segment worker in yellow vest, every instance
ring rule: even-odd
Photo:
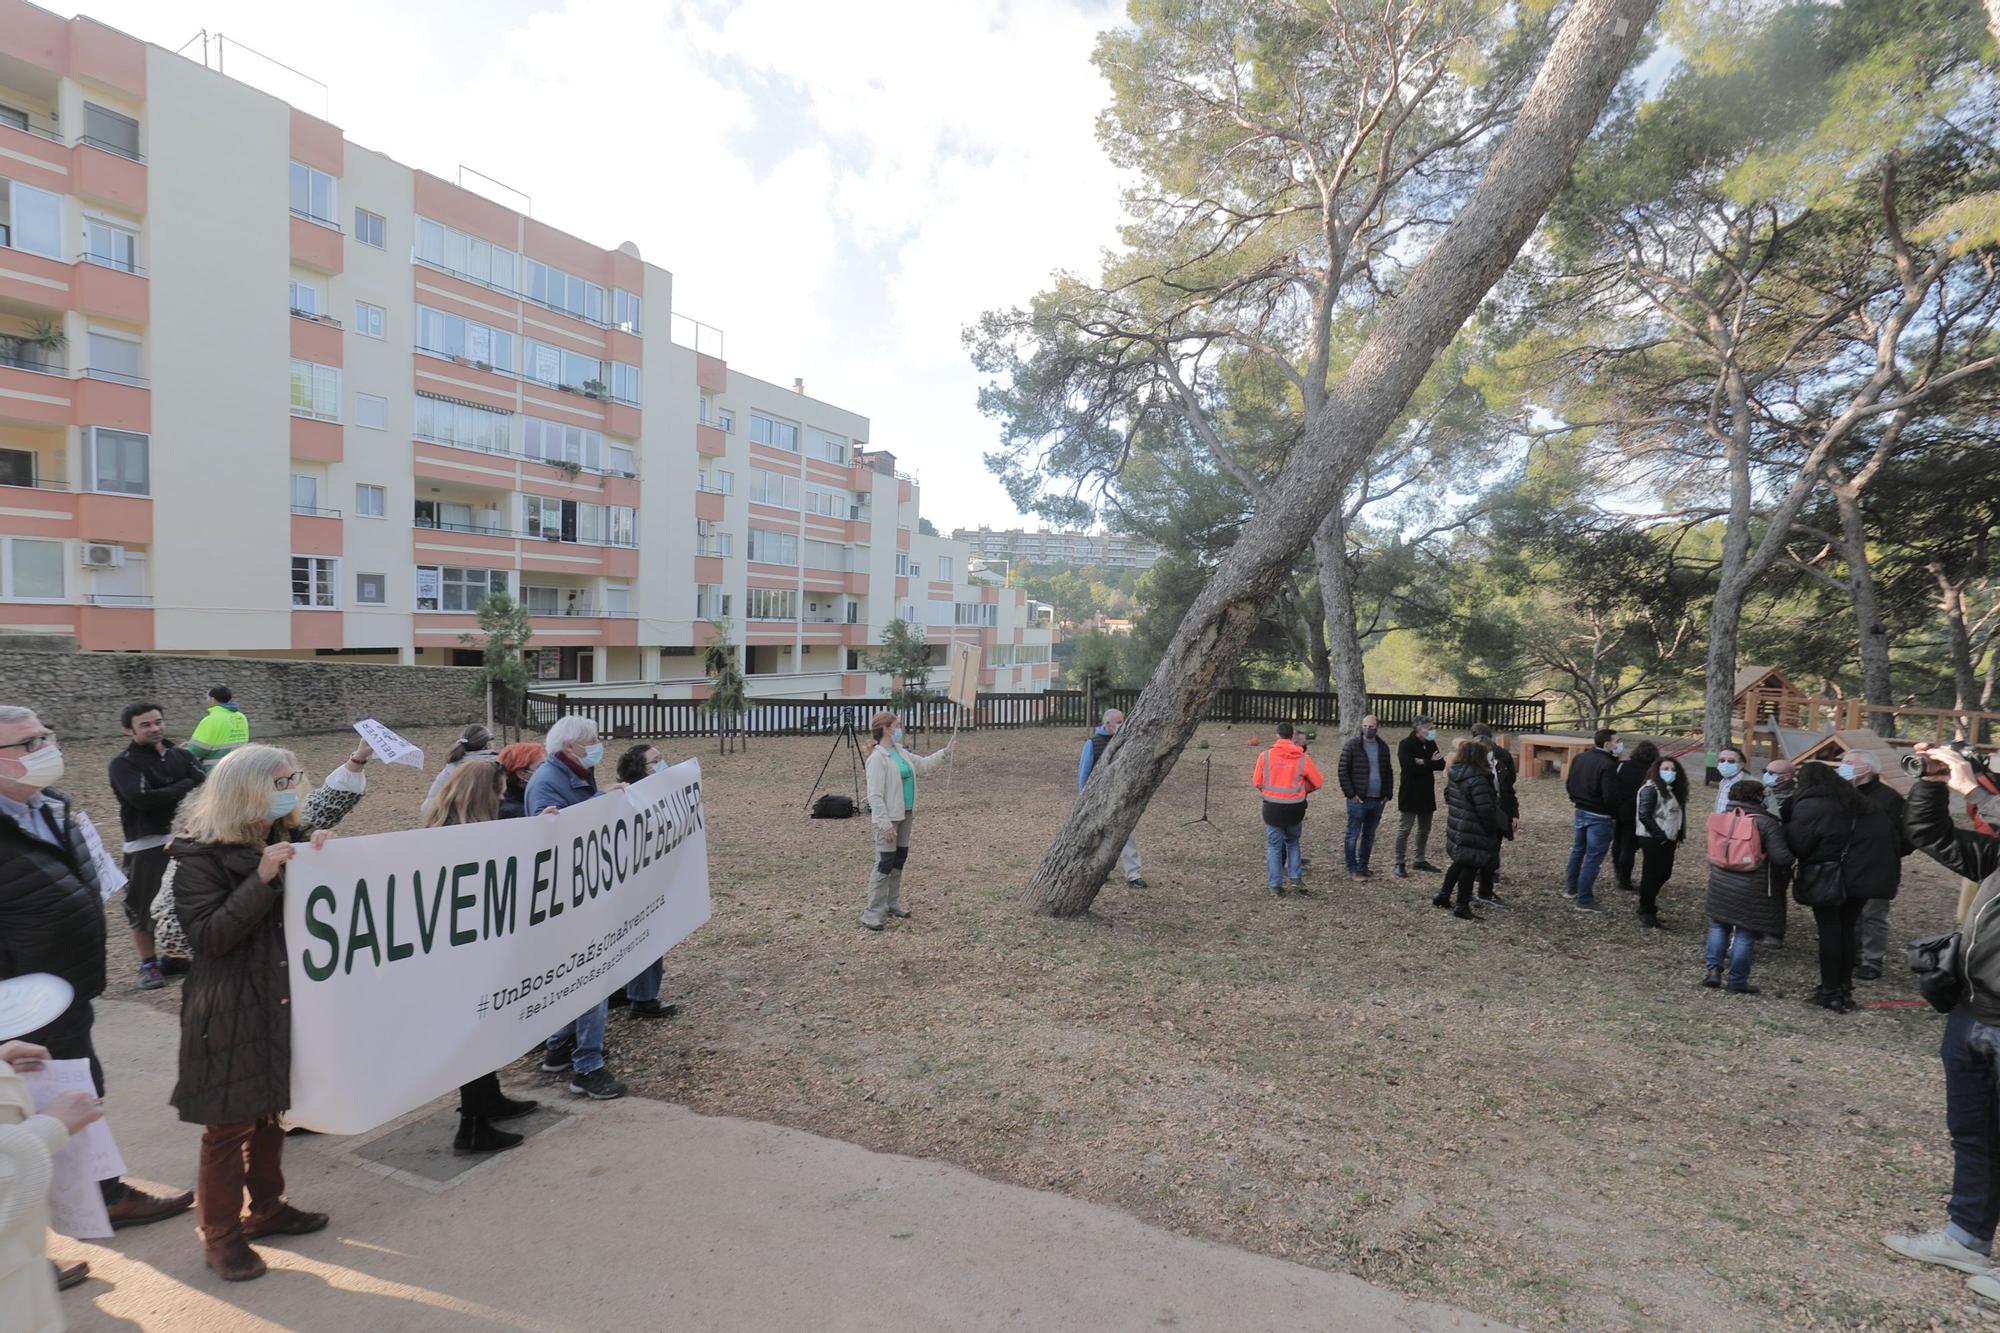
[[[227,685],[216,685],[207,694],[208,710],[193,732],[185,748],[189,753],[206,764],[211,764],[231,751],[249,742],[249,728],[247,718],[233,702],[232,692]]]
[[[1277,725],[1277,739],[1271,748],[1257,756],[1252,780],[1263,799],[1262,807],[1267,839],[1267,882],[1273,894],[1283,897],[1289,890],[1303,896],[1311,896],[1302,880],[1301,849],[1302,824],[1309,795],[1323,785],[1322,775],[1304,748],[1293,740],[1294,724],[1286,720]]]

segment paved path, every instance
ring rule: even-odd
[[[73,1328],[81,1330],[324,1330],[348,1333],[466,1330],[1088,1329],[1371,1330],[1499,1329],[1477,1316],[1406,1300],[1356,1279],[1171,1234],[1100,1206],[990,1181],[953,1168],[763,1124],[697,1115],[670,1104],[638,1099],[590,1105],[567,1101],[525,1145],[443,1181],[467,1162],[436,1151],[455,1119],[443,1103],[360,1140],[293,1137],[286,1151],[292,1198],[334,1216],[328,1232],[259,1246],[272,1271],[253,1284],[223,1285],[203,1268],[190,1218],[124,1232],[103,1245],[53,1238],[54,1255],[91,1260],[94,1280],[62,1298]],[[177,1021],[131,1001],[100,1004],[97,1042],[112,1082],[109,1117],[135,1179],[179,1186],[191,1183],[199,1131],[170,1119]]]

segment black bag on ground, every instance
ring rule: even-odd
[[[1965,998],[1966,984],[1963,978],[1963,939],[1957,930],[1913,941],[1907,946],[1907,956],[1923,998],[1938,1012],[1949,1013]]]
[[[819,796],[811,808],[811,817],[817,819],[845,819],[853,817],[856,812],[854,799],[849,796],[831,793]]]

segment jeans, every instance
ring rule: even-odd
[[[1723,967],[1727,960],[1727,984],[1733,988],[1739,988],[1747,983],[1754,958],[1755,942],[1760,938],[1758,933],[1710,919],[1706,943],[1706,964],[1712,968]]]
[[[625,985],[625,993],[629,1001],[640,1003],[656,1001],[662,989],[664,967],[663,959],[656,959],[644,970]]]
[[[1365,871],[1368,867],[1376,833],[1383,812],[1384,800],[1379,797],[1348,799],[1346,804],[1347,816],[1345,835],[1345,850],[1346,868],[1351,872]]]
[[[1302,822],[1283,827],[1267,825],[1267,854],[1266,858],[1268,886],[1274,889],[1280,886],[1281,878],[1296,882],[1302,877],[1301,856]]]
[[[1886,957],[1889,941],[1889,915],[1894,900],[1887,898],[1866,899],[1859,922],[1859,939],[1858,962],[1880,970]]]
[[[1858,927],[1863,907],[1871,900],[1848,898],[1829,906],[1817,906],[1812,909],[1819,936],[1819,959],[1822,989],[1830,993],[1851,990],[1858,949]]]
[[[545,1043],[547,1050],[554,1052],[567,1042],[574,1042],[571,1058],[572,1072],[578,1075],[588,1074],[604,1066],[603,1050],[608,1008],[606,1001],[600,999],[588,1010],[550,1036]]]
[[[1638,892],[1640,897],[1639,912],[1643,915],[1656,914],[1659,892],[1669,879],[1673,870],[1677,847],[1673,839],[1639,838],[1641,857],[1641,873]]]
[[[1593,813],[1579,809],[1575,811],[1573,844],[1566,871],[1565,891],[1574,895],[1579,905],[1594,902],[1594,882],[1612,842],[1615,822],[1612,816]]]
[[[1396,843],[1396,865],[1401,866],[1406,864],[1406,852],[1413,827],[1416,834],[1416,862],[1427,861],[1427,847],[1433,816],[1433,811],[1406,811],[1399,811],[1398,829]]]
[[[1953,1148],[1954,1169],[1945,1230],[1960,1243],[1981,1253],[1988,1253],[2000,1215],[2000,1073],[1995,1070],[2000,1055],[2000,1030],[1985,1025],[1960,1006],[1948,1015],[1940,1051],[1945,1077],[1946,1121]]]

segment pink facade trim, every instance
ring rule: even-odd
[[[695,514],[697,518],[712,521],[722,521],[725,517],[727,497],[720,493],[699,491],[695,495]]]
[[[722,359],[697,352],[695,358],[696,383],[699,388],[711,392],[724,392],[727,388],[728,372],[726,362]]]
[[[87,604],[76,607],[78,647],[87,651],[147,652],[154,648],[154,610],[148,607],[103,607]]]
[[[337,610],[294,610],[291,614],[291,647],[296,650],[309,649],[338,648],[343,646],[343,613]]]
[[[413,377],[417,391],[455,398],[507,412],[520,411],[518,388],[514,381],[494,372],[477,370],[469,361],[448,359],[421,352],[413,353]]]
[[[142,102],[146,94],[146,63],[145,44],[130,36],[90,18],[76,17],[70,24],[67,68],[72,77],[123,92]]]
[[[0,150],[4,150],[7,176],[28,185],[59,193],[71,193],[73,149],[6,124],[0,127]]]
[[[291,552],[298,555],[339,556],[343,553],[343,524],[341,519],[295,513],[290,516],[291,540]]]
[[[61,311],[71,308],[73,297],[73,270],[71,265],[16,249],[0,249],[0,300],[10,304],[28,304],[44,310]]]
[[[341,424],[293,415],[291,419],[291,433],[290,450],[292,458],[318,462],[337,463],[344,460],[344,433]]]
[[[294,316],[290,320],[290,356],[337,368],[343,365],[344,334],[340,328],[311,319]]]
[[[696,583],[721,584],[725,577],[725,561],[719,557],[696,556],[694,562],[694,579]]]
[[[523,219],[523,237],[522,252],[527,256],[581,278],[598,283],[608,290],[617,284],[613,272],[612,253],[529,217]]]
[[[143,325],[149,320],[149,283],[143,276],[88,261],[78,261],[73,267],[73,306],[80,312],[134,325]]]
[[[519,215],[495,202],[422,171],[414,171],[413,202],[417,214],[512,250],[519,250]]]
[[[695,439],[697,454],[706,457],[722,457],[726,455],[728,438],[726,433],[715,427],[697,423]]]
[[[146,388],[99,379],[86,378],[75,381],[75,425],[96,426],[147,433],[151,430],[151,394]]]
[[[291,257],[295,263],[329,275],[342,273],[344,260],[344,233],[329,227],[294,215],[289,218]]]
[[[345,175],[344,136],[340,128],[295,108],[290,108],[290,154],[292,159],[337,177]]]
[[[106,203],[125,212],[140,214],[147,210],[146,166],[119,154],[87,144],[79,144],[72,150],[73,192],[82,198]]]
[[[606,433],[634,440],[640,437],[642,429],[640,409],[627,404],[607,401],[603,405],[604,419],[604,429]]]

